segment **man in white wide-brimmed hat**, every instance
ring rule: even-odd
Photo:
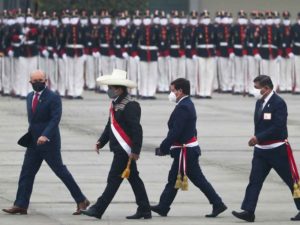
[[[149,219],[152,217],[148,198],[144,184],[140,177],[137,169],[136,160],[138,160],[142,145],[143,131],[140,123],[141,111],[139,103],[133,101],[128,93],[127,88],[136,88],[136,83],[126,78],[126,71],[115,69],[111,75],[105,75],[98,78],[97,81],[101,85],[108,85],[108,89],[107,93],[110,98],[113,99],[110,110],[110,116],[107,124],[101,136],[96,143],[95,151],[99,154],[99,150],[105,146],[109,141],[110,149],[114,154],[113,160],[107,181],[107,185],[102,195],[98,199],[96,203],[87,210],[82,211],[83,214],[101,219],[101,217],[112,200],[124,178],[127,178],[134,192],[138,208],[136,213],[132,216],[128,216],[127,219],[138,219],[142,218]]]

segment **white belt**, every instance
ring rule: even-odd
[[[35,44],[35,41],[31,41],[33,40],[29,41],[25,41],[24,44],[27,45],[31,45]]]
[[[15,47],[20,47],[22,45],[19,43],[12,43],[12,46]]]
[[[298,42],[294,42],[294,45],[298,47],[300,47],[300,43]]]
[[[171,150],[176,148],[189,147],[194,147],[199,146],[199,145],[198,141],[196,141],[186,144],[181,145],[183,146],[179,145],[172,145],[170,148]]]
[[[220,42],[220,46],[228,46],[228,43],[226,42]]]
[[[284,142],[277,142],[279,143],[275,143],[267,145],[262,145],[256,144],[255,147],[262,149],[271,149],[276,148],[286,143]]]
[[[241,49],[243,48],[243,46],[239,44],[235,44],[234,47],[234,48]]]
[[[100,44],[100,47],[107,47],[105,48],[109,47],[109,44]]]
[[[250,47],[253,47],[255,45],[252,43],[248,43],[249,48]]]
[[[171,45],[170,48],[173,49],[179,49],[181,47],[178,45]]]
[[[54,50],[54,48],[50,46],[49,47],[48,45],[47,50],[52,51]]]
[[[191,49],[191,45],[186,45],[187,50],[188,49]]]
[[[284,43],[283,42],[282,47],[286,47],[286,43]]]
[[[140,47],[139,45],[140,49],[145,50],[157,50],[158,49],[157,46],[152,46],[140,45]]]
[[[274,45],[268,44],[264,44],[260,46],[263,48],[272,48],[277,49],[278,47]]]
[[[65,47],[70,48],[74,48],[77,49],[85,47],[84,46],[80,44],[69,44]]]
[[[118,44],[113,47],[117,48],[121,48],[121,45]],[[125,43],[124,48],[127,48],[129,46],[126,44]]]
[[[213,44],[201,44],[196,46],[199,48],[213,48],[216,46]]]

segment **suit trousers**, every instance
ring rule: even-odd
[[[197,187],[202,191],[212,205],[217,206],[222,204],[222,200],[216,192],[212,186],[207,180],[203,173],[199,164],[199,154],[195,151],[191,149],[187,149],[187,166],[186,170],[189,180]],[[178,172],[179,154],[174,156],[174,160],[168,175],[168,182],[165,187],[160,197],[159,205],[162,210],[168,211],[172,203],[176,196],[178,189],[174,188],[176,181]]]
[[[255,149],[252,161],[252,167],[249,180],[249,183],[247,187],[244,199],[242,205],[241,209],[254,213],[257,203],[259,195],[265,179],[269,173],[272,167],[281,178],[288,186],[291,192],[293,192],[293,180],[291,174],[287,153],[285,144],[276,148],[264,150],[260,149]],[[300,199],[294,199],[297,209],[300,210]]]
[[[61,179],[68,189],[76,202],[77,203],[84,201],[86,198],[81,191],[71,174],[63,163],[61,155],[60,149],[55,148],[47,149],[43,147],[39,147],[35,148],[28,148],[25,154],[24,160],[22,168],[19,179],[18,188],[16,199],[14,204],[22,208],[28,208],[29,203],[35,177],[44,159],[54,173]]]
[[[114,197],[121,184],[123,180],[121,177],[122,172],[123,172],[127,165],[128,159],[128,154],[124,151],[116,151],[114,155],[110,171],[108,175],[107,181],[107,185],[102,195],[98,199],[96,203],[91,208],[95,208],[98,212],[101,217],[104,212]],[[136,162],[132,161],[130,168],[131,172],[128,180],[133,190],[138,208],[137,210],[141,212],[146,212],[150,211],[150,206],[148,198],[145,187],[143,182],[139,176],[139,171],[138,173]]]

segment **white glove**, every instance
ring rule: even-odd
[[[230,59],[234,59],[235,55],[234,53],[230,53],[229,56]]]
[[[14,52],[11,50],[8,51],[8,56],[11,57],[15,56],[14,55]]]
[[[262,59],[260,55],[259,54],[255,54],[254,57],[256,60],[260,61]]]
[[[45,57],[49,57],[49,52],[48,51],[44,49],[42,52],[42,55]]]
[[[53,53],[53,57],[55,61],[59,58],[58,57],[57,53]]]
[[[24,35],[19,35],[19,40],[20,38],[21,43],[24,43],[26,38]]]
[[[129,57],[128,53],[127,52],[123,52],[122,55],[123,58],[126,59]]]
[[[65,62],[67,59],[67,55],[65,53],[62,55],[62,58]]]
[[[198,58],[198,56],[197,55],[193,55],[192,58],[192,59],[196,61]]]
[[[294,58],[294,54],[291,52],[288,54],[289,58]]]
[[[92,53],[93,57],[98,58],[100,57],[100,53],[98,52],[94,52]]]
[[[134,58],[136,61],[140,61],[140,57],[136,55],[135,57],[134,55]]]
[[[282,57],[281,56],[277,56],[277,58],[275,59],[278,64],[282,59]]]

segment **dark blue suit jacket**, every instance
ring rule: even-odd
[[[170,117],[168,123],[168,127],[169,129],[167,137],[163,141],[160,146],[160,151],[166,154],[170,153],[170,147],[176,142],[182,144],[186,143],[193,137],[197,136],[196,126],[196,122],[197,118],[195,107],[193,103],[190,98],[191,97],[186,97],[177,104]],[[174,149],[176,150],[171,150],[171,156],[179,153],[179,149]],[[200,156],[200,147],[196,147],[190,148],[197,152]]]
[[[259,142],[260,143],[264,141],[279,140],[284,140],[288,137],[287,126],[287,117],[288,115],[287,110],[287,106],[285,102],[281,97],[274,93],[265,106],[260,116],[258,116],[259,105],[259,101],[256,102],[255,115],[254,114],[255,130],[255,135]]]
[[[51,91],[47,88],[45,88],[40,97],[35,113],[32,112],[32,104],[34,92],[29,93],[27,97],[27,109],[29,126],[28,131],[32,136],[32,141],[31,147],[36,148],[36,144],[37,140],[40,136],[46,136],[50,141],[45,144],[37,147],[51,149],[56,148],[60,148],[61,142],[60,144],[60,140],[59,123],[61,118],[62,112],[62,106],[60,96]]]

